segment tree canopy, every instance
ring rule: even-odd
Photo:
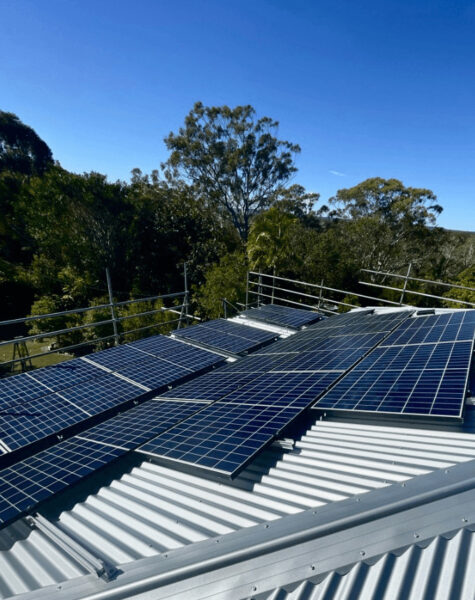
[[[289,180],[296,171],[294,157],[300,150],[298,145],[277,139],[278,122],[268,117],[257,118],[255,110],[250,105],[231,108],[227,106],[207,107],[198,102],[186,117],[184,126],[176,134],[171,132],[164,140],[171,153],[169,159],[163,166],[168,177],[181,176],[196,187],[206,200],[223,209],[239,232],[242,239],[246,242],[252,217],[272,204],[274,192]]]

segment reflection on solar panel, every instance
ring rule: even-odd
[[[70,439],[0,471],[0,524],[4,524],[36,506],[40,502],[47,499],[62,490],[124,454],[124,450],[89,441],[76,438]]]
[[[133,347],[127,344],[125,344],[94,353],[87,356],[88,361],[91,361],[106,368],[114,371],[126,365],[139,361],[143,358],[143,354]]]
[[[225,402],[218,402],[208,406],[179,424],[140,447],[139,451],[146,454],[206,469],[210,469],[232,477],[250,461],[255,454],[267,444],[301,412],[297,407],[255,406],[232,404]]]
[[[33,400],[5,410],[0,411],[0,439],[12,451],[41,439],[83,421],[89,416],[83,411],[67,402],[54,393],[42,398]]]
[[[322,371],[344,371],[351,367],[357,360],[359,360],[366,350],[365,348],[352,348],[354,349],[336,350],[321,350],[310,352],[304,352],[294,356],[282,364],[278,364],[271,370],[288,372],[297,371],[307,371],[311,372]]]
[[[315,404],[317,408],[325,409],[429,416],[460,417],[462,413],[473,348],[473,339],[475,331],[474,311],[415,317],[407,320],[375,349]]]
[[[50,390],[32,379],[28,374],[24,373],[9,378],[0,380],[0,410],[4,409],[22,402],[35,399],[50,393]]]
[[[273,305],[264,305],[257,308],[253,308],[242,312],[241,314],[251,319],[262,321],[285,327],[291,327],[297,329],[305,325],[311,324],[322,319],[323,316],[312,311],[286,307],[286,306],[271,304]]]
[[[152,399],[139,406],[133,408],[98,425],[80,434],[77,438],[86,439],[124,449],[131,450],[186,418],[204,407],[203,403],[171,401]]]
[[[208,322],[174,331],[174,335],[189,340],[230,353],[237,354],[248,352],[256,349],[275,340],[277,335],[266,331],[255,329],[233,322],[220,319]]]
[[[104,375],[104,371],[99,367],[80,359],[74,359],[66,362],[36,370],[27,374],[30,378],[46,386],[51,391],[59,391],[80,384],[84,382]]]

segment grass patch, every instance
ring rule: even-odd
[[[34,368],[38,368],[63,362],[72,359],[73,355],[57,352],[51,354],[31,359],[31,362]],[[48,351],[49,342],[41,342],[38,340],[27,341],[28,352],[30,356],[36,354]],[[13,344],[9,344],[4,346],[0,346],[0,363],[12,360],[13,358]],[[20,362],[3,367],[0,365],[0,373],[11,374],[22,372],[22,366]]]

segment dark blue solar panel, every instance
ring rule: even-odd
[[[217,331],[219,331],[247,339],[259,343],[263,343],[270,342],[278,338],[276,334],[265,330],[238,323],[234,321],[230,321],[223,319],[213,320],[202,323],[202,326]]]
[[[82,433],[78,437],[125,449],[131,450],[181,421],[207,405],[202,403],[165,401],[154,399],[146,402],[106,421]]]
[[[249,383],[224,397],[225,403],[289,407],[293,406],[302,409],[306,407],[318,397],[339,375],[334,373],[266,373],[259,376]]]
[[[256,353],[243,358],[220,369],[221,372],[257,373],[265,372],[282,367],[297,354],[267,354],[263,355]]]
[[[253,379],[258,375],[254,373],[245,373],[217,370],[181,385],[161,395],[160,399],[172,398],[181,399],[185,399],[202,402],[213,402],[222,398]]]
[[[242,338],[232,335],[201,325],[197,325],[174,331],[174,335],[206,345],[227,352],[237,354],[251,350],[260,344],[245,338]]]
[[[349,368],[364,355],[367,349],[352,349],[306,352],[300,353],[281,364],[278,364],[271,370],[276,371],[315,371],[338,371],[343,372]]]
[[[219,402],[208,406],[179,424],[140,447],[140,452],[167,460],[177,461],[198,467],[213,470],[232,477],[258,452],[267,444],[294,418],[300,413],[297,407],[277,407],[240,405]]]
[[[8,446],[12,451],[44,438],[52,434],[58,433],[62,430],[86,419],[88,415],[78,408],[65,401],[58,394],[53,393],[44,398],[36,399],[5,410],[0,411],[0,440]]]
[[[18,517],[24,512],[31,510],[40,502],[45,500],[124,454],[124,450],[76,438],[72,438],[38,454],[0,471],[0,524],[4,524]]]
[[[108,409],[119,405],[127,401],[142,395],[146,391],[141,388],[120,378],[113,374],[106,374],[102,377],[84,383],[79,386],[66,389],[61,392],[61,396],[75,405],[93,415],[98,414]]]
[[[23,402],[35,399],[50,393],[50,390],[33,379],[27,373],[23,373],[4,379],[0,379],[0,409]]]
[[[436,315],[430,315],[411,318],[403,323],[384,341],[384,345],[399,345],[442,342],[461,341],[471,341],[475,333],[475,311],[470,310]]]
[[[185,377],[189,376],[190,372],[189,370],[164,360],[157,358],[144,355],[140,362],[131,364],[118,369],[116,373],[124,376],[135,382],[147,387],[151,390],[161,388]]]
[[[81,359],[75,359],[36,370],[29,375],[32,379],[46,386],[51,391],[59,391],[80,384],[84,382],[104,375],[104,370]]]
[[[317,313],[307,310],[286,307],[281,305],[265,305],[255,308],[244,311],[241,314],[251,319],[272,323],[280,326],[297,328],[314,323],[323,317]]]
[[[151,337],[141,339],[130,343],[128,346],[148,353],[154,356],[172,355],[179,344],[175,339],[161,335],[156,335]]]
[[[144,355],[139,350],[129,345],[121,345],[88,355],[87,359],[95,363],[113,371],[124,366],[142,359]]]

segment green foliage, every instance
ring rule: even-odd
[[[247,265],[245,255],[241,252],[236,252],[223,256],[218,264],[213,265],[205,275],[205,282],[197,291],[193,299],[197,304],[199,315],[208,318],[217,318],[223,315],[222,299],[225,298],[234,305],[238,302],[245,303]]]
[[[247,248],[249,258],[250,268],[253,270],[259,269],[265,271],[269,271],[275,274],[288,262],[293,252],[293,248],[291,244],[293,230],[297,223],[297,219],[277,206],[274,206],[265,212],[257,216],[254,220],[251,227]]]
[[[227,106],[206,107],[198,101],[185,119],[185,124],[176,134],[171,132],[164,140],[171,153],[169,159],[163,166],[169,179],[181,176],[191,183],[207,201],[223,210],[231,219],[243,240],[247,240],[251,217],[271,205],[273,192],[290,178],[296,170],[293,160],[294,155],[300,151],[299,146],[276,138],[277,122],[267,117],[256,119],[255,110],[250,106],[238,106],[232,109]]]
[[[0,111],[0,172],[7,171],[29,175],[44,173],[53,164],[53,160],[51,151],[47,145],[36,133],[33,129],[22,123],[16,115],[8,112]]]
[[[164,310],[163,302],[160,299],[153,302],[139,302],[122,307],[119,311],[119,317],[131,317],[121,321],[121,329],[125,334],[125,340],[130,341],[157,334],[166,334],[176,328],[177,323],[167,323],[170,321],[177,319],[180,315]],[[161,312],[145,315],[140,315],[153,310],[160,310]],[[155,327],[148,327],[152,325],[158,325]]]
[[[357,296],[352,294],[349,294],[344,297],[342,301],[343,303],[350,304],[354,306],[361,306],[360,302]],[[349,306],[341,305],[339,305],[338,312],[340,313],[344,313],[349,311],[353,309]]]
[[[82,319],[81,315],[72,314],[70,315],[62,315],[33,321],[29,324],[28,331],[29,335],[34,335],[71,328],[80,325]],[[62,302],[60,298],[56,296],[43,296],[33,303],[30,316],[49,314],[62,311]],[[49,336],[45,336],[45,338],[39,338],[40,340],[45,339],[52,345],[61,348],[80,343],[83,339],[83,334],[81,330],[59,334],[53,337]]]
[[[475,291],[471,291],[475,288],[475,265],[472,265],[460,273],[453,283],[462,286],[472,288],[472,290],[466,290],[454,288],[445,294],[446,297],[475,304]],[[453,303],[455,302],[446,301],[444,302],[445,306],[455,308],[453,307],[462,308],[470,308],[466,305]]]

